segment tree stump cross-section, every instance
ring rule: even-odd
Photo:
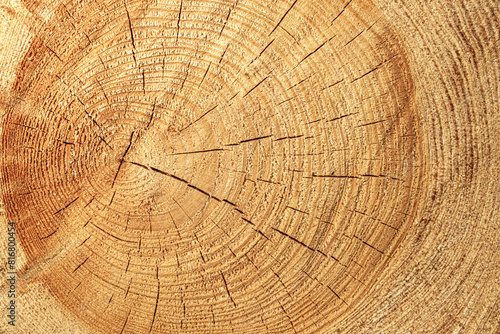
[[[492,294],[492,300],[469,292],[475,322],[458,319],[445,305],[440,319],[428,324],[417,308],[423,282],[432,286],[428,266],[440,273],[458,265],[458,274],[436,278],[436,294],[443,298],[446,285],[459,290],[470,265],[433,261],[433,256],[456,244],[465,264],[482,243],[486,254],[498,254],[496,185],[484,179],[488,170],[483,159],[499,152],[489,143],[499,125],[492,120],[483,127],[492,133],[489,138],[475,125],[479,114],[442,87],[470,85],[457,80],[469,67],[443,72],[438,80],[424,64],[425,45],[415,31],[425,34],[443,22],[443,34],[465,25],[467,34],[484,36],[470,42],[470,53],[484,51],[488,60],[498,54],[498,45],[485,47],[484,32],[474,31],[479,19],[467,17],[470,12],[485,10],[488,24],[498,29],[498,7],[470,8],[460,1],[437,1],[443,14],[433,21],[415,19],[418,15],[432,17],[418,0],[398,4],[372,0],[324,1],[180,0],[30,1],[13,0],[0,7],[1,12],[15,28],[3,27],[0,55],[9,62],[0,66],[3,72],[0,165],[3,220],[15,223],[17,243],[18,307],[17,331],[24,333],[397,333],[405,332],[454,333],[458,327],[469,333],[494,333],[498,312],[497,259],[472,271],[486,275],[474,279]],[[453,204],[474,192],[460,192],[458,184],[468,178],[467,184],[484,189],[484,210],[469,217]],[[480,235],[469,243],[449,233],[468,234],[465,223],[477,220],[478,230],[493,229],[489,243]],[[466,50],[451,40],[429,46],[433,51],[451,49]],[[397,308],[412,299],[416,310]],[[472,112],[455,117],[453,107]],[[465,17],[462,23],[447,22],[449,17]],[[44,318],[39,307],[53,305]],[[490,79],[498,78],[498,62]],[[465,297],[458,298],[457,305],[466,305]],[[409,313],[410,321],[397,326]]]

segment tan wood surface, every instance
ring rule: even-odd
[[[17,243],[16,327],[9,326],[5,311],[1,311],[0,333],[500,333],[500,218],[499,1],[450,0],[287,0],[147,0],[0,0],[0,227],[0,259],[1,263],[0,305],[9,304],[7,222],[15,222]]]

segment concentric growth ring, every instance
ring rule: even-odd
[[[396,246],[401,242],[415,207],[419,186],[419,135],[414,124],[412,79],[398,38],[370,1],[156,1],[90,1],[83,11],[79,1],[61,1],[52,17],[36,35],[19,69],[15,90],[18,98],[11,103],[3,125],[2,139],[9,149],[3,152],[4,198],[9,218],[18,222],[20,240],[29,260],[24,271],[44,260],[47,267],[39,277],[64,306],[98,332],[109,333],[211,332],[216,333],[302,333],[319,331],[353,307],[384,271]],[[33,12],[47,5],[42,2],[31,4]]]

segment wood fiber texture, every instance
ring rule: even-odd
[[[454,0],[295,0],[291,1],[225,0],[0,0],[0,225],[6,232],[8,222],[15,222],[17,243],[17,317],[15,329],[2,314],[0,333],[17,333],[492,333],[500,332],[500,131],[499,2]],[[7,305],[7,232],[0,236],[0,305]]]

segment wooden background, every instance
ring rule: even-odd
[[[15,221],[18,229],[17,327],[13,329],[2,315],[1,333],[500,333],[500,215],[499,2],[454,0],[250,1],[88,1],[0,0],[1,214],[0,258],[2,278],[7,275],[7,221]],[[0,305],[8,305],[5,279],[0,284]]]

